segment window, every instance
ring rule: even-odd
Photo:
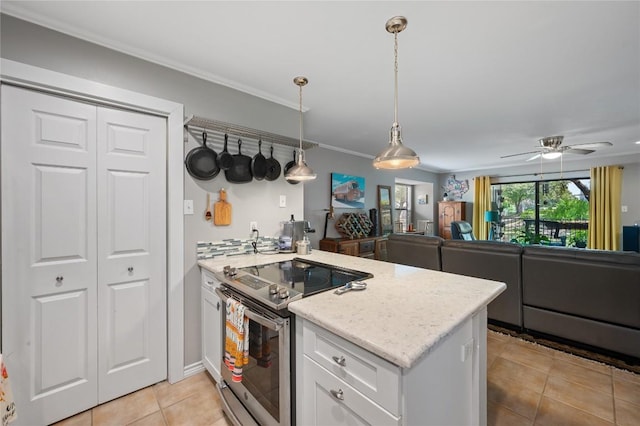
[[[412,223],[412,186],[404,184],[395,184],[395,201],[396,223],[401,223],[401,230],[403,231],[407,230],[408,225]]]
[[[495,210],[499,210],[500,218],[499,223],[495,224],[497,240],[518,242],[524,244],[536,243],[566,246],[585,247],[587,239],[589,212],[590,178],[570,179],[501,184],[492,184],[492,199]]]

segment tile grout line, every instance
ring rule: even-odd
[[[532,425],[535,426],[540,410],[540,409],[542,402],[549,378],[551,370],[551,368],[547,373],[545,379],[545,383],[542,389],[538,403],[535,413]]]

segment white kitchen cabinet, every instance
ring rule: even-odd
[[[13,382],[13,391],[19,413],[17,424],[49,424],[102,403],[165,379],[167,375],[166,312],[166,118],[125,111],[11,86],[2,85],[1,183],[2,212],[2,347],[6,362],[19,379]]]
[[[201,317],[202,323],[201,327],[202,333],[202,361],[204,366],[218,384],[220,381],[220,369],[222,358],[222,336],[221,332],[222,320],[221,300],[215,292],[215,288],[219,287],[220,283],[209,271],[202,269],[202,288]]]
[[[298,369],[296,373],[297,399],[297,423],[307,425],[350,425],[354,424],[391,425],[450,425],[473,424],[486,425],[486,307],[464,322],[430,350],[410,368],[398,367],[381,358],[301,317],[296,317],[297,361]]]

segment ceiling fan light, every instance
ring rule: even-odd
[[[550,152],[546,152],[542,154],[542,157],[545,159],[556,159],[562,156],[562,152],[554,151]]]
[[[395,122],[390,131],[390,139],[388,147],[379,153],[375,158],[372,165],[377,169],[395,169],[410,168],[414,167],[420,163],[420,160],[417,154],[411,149],[402,144],[401,127]]]

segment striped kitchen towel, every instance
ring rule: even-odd
[[[249,319],[244,316],[245,306],[232,298],[228,298],[226,306],[226,322],[225,355],[224,361],[226,365],[232,373],[232,382],[242,382],[242,367],[247,364],[249,359]]]

